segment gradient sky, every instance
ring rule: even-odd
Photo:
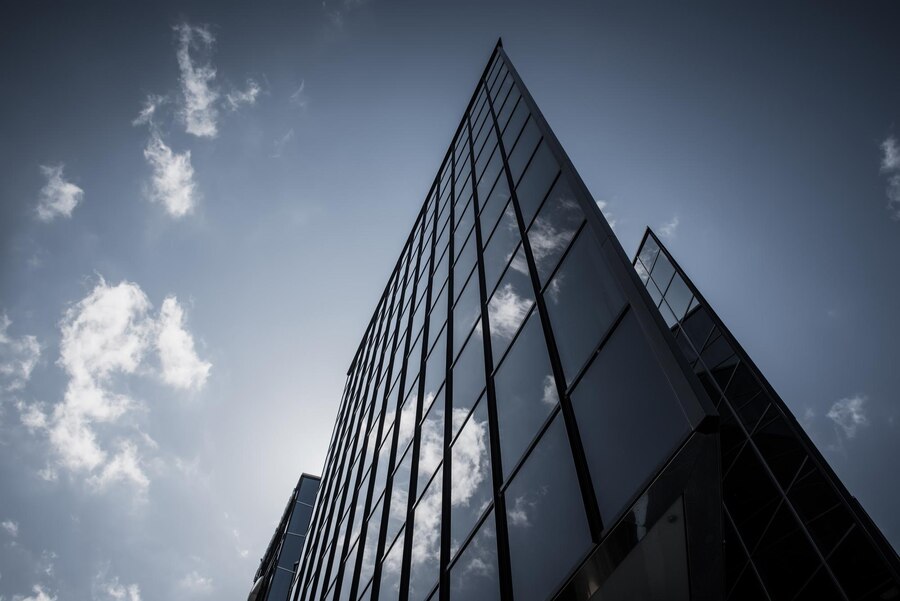
[[[900,318],[900,35],[900,4],[819,2],[730,4],[422,2],[300,0],[276,3],[7,2],[0,23],[0,511],[0,600],[233,599],[243,598],[298,474],[321,470],[347,367],[497,36],[594,196],[603,206],[628,254],[634,252],[646,225],[654,228],[795,413],[833,467],[896,546],[900,545],[900,422]]]

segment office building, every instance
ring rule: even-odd
[[[821,598],[878,599],[897,593],[896,555],[853,512],[851,525],[831,545],[814,543],[814,562],[792,571],[794,549],[774,533],[792,518],[797,530],[784,530],[784,537],[812,536],[811,516],[802,515],[786,481],[765,498],[751,497],[779,461],[766,455],[775,438],[749,439],[734,449],[735,426],[719,413],[727,382],[717,392],[672,330],[695,322],[668,319],[627,256],[499,44],[481,76],[384,289],[349,368],[307,540],[291,595],[298,600],[449,600],[638,599],[671,601],[737,598],[784,599],[824,590]],[[856,587],[834,565],[850,536],[883,562],[868,575],[871,588]],[[794,475],[821,474],[819,456],[807,453]],[[698,313],[689,297],[683,316]],[[742,470],[757,481],[735,482]]]

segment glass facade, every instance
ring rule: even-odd
[[[653,233],[648,230],[634,261],[635,268],[665,320],[686,359],[714,401],[720,415],[721,462],[727,599],[900,599],[897,555],[868,516],[843,486],[782,401]]]
[[[291,496],[282,517],[257,570],[249,597],[249,601],[287,601],[290,597],[291,587],[296,575],[310,522],[320,481],[318,477],[302,474]]]
[[[622,523],[633,519],[633,507],[666,464],[714,414],[713,407],[688,370],[676,361],[626,256],[499,45],[490,58],[387,283],[350,368],[316,503],[309,537],[293,592],[296,600],[455,599],[545,599],[561,590]],[[641,536],[618,536],[616,549],[636,548]],[[682,497],[680,487],[668,487],[663,510]],[[651,415],[637,416],[627,408],[637,401]],[[640,418],[653,422],[642,429]]]
[[[292,595],[294,601],[625,599],[801,599],[825,590],[843,599],[891,598],[892,563],[852,554],[872,524],[837,522],[853,510],[827,501],[817,477],[819,455],[803,454],[783,440],[790,421],[776,400],[764,401],[745,384],[756,374],[711,312],[701,314],[699,297],[665,252],[645,244],[634,263],[628,258],[498,42],[480,78],[388,280],[350,366]]]

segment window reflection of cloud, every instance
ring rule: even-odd
[[[442,490],[440,478],[436,478],[431,484],[427,492],[420,502],[416,509],[415,518],[415,529],[413,539],[413,545],[411,549],[411,561],[414,568],[428,561],[438,561],[440,555],[441,513]]]
[[[540,504],[542,497],[546,495],[549,491],[548,486],[541,486],[538,490],[520,495],[516,496],[513,501],[512,506],[507,508],[507,515],[510,525],[514,527],[529,528],[531,525],[529,514],[532,511]]]
[[[471,500],[479,486],[486,477],[487,467],[487,421],[478,422],[474,413],[470,421],[459,435],[454,444],[451,498],[451,506],[468,507]],[[467,411],[463,409],[454,409],[453,414],[454,429],[465,419]],[[485,507],[476,508],[479,514]]]
[[[434,420],[431,416],[422,423],[420,435],[420,450],[418,472],[420,476],[428,477],[436,470],[443,457],[443,431],[444,425],[442,417],[444,412],[437,408],[432,408]],[[431,394],[425,404],[430,404],[435,395]]]
[[[558,229],[544,217],[537,217],[530,230],[529,237],[535,262],[538,268],[543,271],[551,266],[545,264],[550,260],[558,256],[575,233],[575,229]]]
[[[507,283],[496,291],[488,306],[488,310],[492,333],[506,339],[511,339],[524,319],[531,306],[531,301],[518,295],[511,284]]]
[[[548,406],[553,407],[558,403],[558,395],[555,380],[552,374],[548,374],[544,376],[543,385],[543,391],[541,401]]]

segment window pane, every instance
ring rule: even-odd
[[[454,271],[455,293],[458,295],[461,289],[458,285],[464,281],[475,265],[476,261],[476,237],[473,231],[469,231],[469,236],[466,240],[462,248],[455,247],[455,251],[459,253],[456,264],[454,266]]]
[[[599,342],[602,335],[610,326],[624,304],[624,298],[602,256],[600,247],[589,230],[583,230],[576,239],[571,250],[544,293],[567,384],[571,382],[575,375]]]
[[[414,511],[414,526],[411,553],[409,596],[410,601],[423,601],[437,583],[440,557],[441,523],[442,513],[442,482],[441,473],[431,482]]]
[[[489,294],[493,291],[498,279],[516,250],[521,240],[513,206],[511,202],[507,205],[493,234],[487,242],[483,257],[484,263],[486,287]]]
[[[410,479],[410,474],[412,451],[411,447],[401,461],[400,465],[394,474],[391,491],[391,496],[387,529],[386,540],[391,541],[406,521],[408,504],[408,494]]]
[[[511,567],[514,596],[517,601],[543,600],[549,598],[569,573],[591,548],[592,544],[573,461],[561,414],[557,414],[553,422],[513,480],[505,494],[508,521]]]
[[[633,313],[629,311],[594,361],[572,394],[572,401],[604,524],[611,524],[632,496],[667,458],[675,447],[691,430],[676,396],[647,342]]]
[[[458,281],[462,290],[460,297],[454,309],[453,318],[453,336],[454,358],[458,354],[459,350],[464,344],[469,333],[475,324],[480,318],[481,313],[480,306],[480,293],[477,272],[473,272],[467,281],[463,279]]]
[[[530,158],[540,139],[541,135],[533,118],[530,118],[524,127],[509,156],[509,167],[513,182],[518,182],[520,176]]]
[[[508,184],[505,176],[500,176],[486,199],[479,197],[480,205],[480,221],[482,234],[484,240],[488,240],[492,233],[497,222],[504,210],[510,197]]]
[[[431,404],[422,423],[420,435],[420,445],[417,472],[418,478],[417,490],[420,495],[424,487],[443,459],[445,400],[443,389]],[[430,400],[426,396],[426,406]]]
[[[533,313],[498,370],[494,379],[497,399],[501,455],[505,476],[514,467],[546,418],[558,403],[557,391],[538,314]]]
[[[478,331],[471,335],[467,344],[453,368],[452,406],[454,410],[454,416],[457,409],[463,410],[467,413],[474,405],[485,386],[483,343],[482,336]]]
[[[487,418],[487,404],[483,400],[465,423],[451,450],[451,556],[455,553],[473,527],[476,521],[489,505],[492,499],[491,467],[489,447],[489,434]],[[454,429],[459,428],[466,416],[466,410],[453,408]]]
[[[446,345],[445,334],[442,333],[427,360],[426,365],[426,370],[424,394],[426,401],[435,394],[441,387],[445,381],[447,368],[446,363]]]
[[[458,255],[460,253],[474,224],[474,215],[473,204],[470,199],[467,205],[463,206],[462,204],[458,205],[457,212],[455,216],[455,220],[456,227],[454,237],[455,250]],[[471,199],[471,192],[466,194]]]
[[[450,576],[450,599],[454,601],[492,601],[500,599],[499,580],[497,564],[497,546],[493,512],[490,513],[451,569]]]
[[[560,258],[584,220],[584,216],[570,188],[564,178],[560,176],[530,228],[528,235],[541,284],[545,284],[558,263]]]
[[[487,307],[491,333],[492,352],[494,364],[498,363],[512,339],[534,304],[534,298],[533,289],[526,260],[524,254],[522,247],[512,260],[504,276],[490,300]]]
[[[387,600],[399,598],[400,582],[404,541],[402,530],[391,548],[383,560],[381,570],[381,582],[379,590],[379,599]]]
[[[545,142],[541,144],[516,187],[517,199],[527,228],[548,192],[559,171],[558,163],[552,154],[548,145]]]

